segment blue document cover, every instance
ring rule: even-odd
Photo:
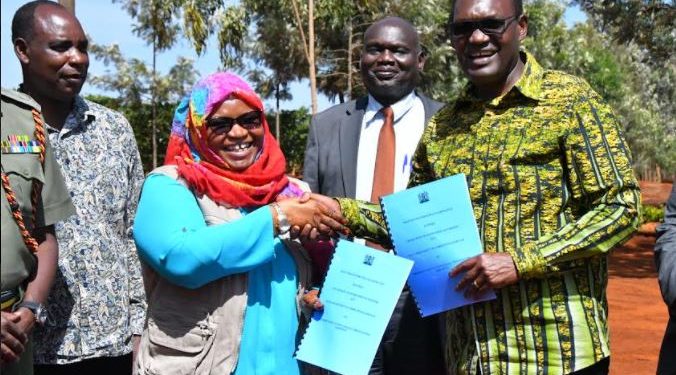
[[[333,256],[320,296],[324,306],[323,311],[315,313],[296,353],[298,359],[341,374],[367,374],[372,364],[376,351],[413,265],[412,261],[345,240],[340,240]]]
[[[478,299],[466,299],[461,291],[455,291],[455,287],[464,275],[459,275],[452,279],[448,275],[449,271],[463,260],[482,253],[483,251],[471,203],[465,175],[459,174],[382,197],[381,204],[395,252],[400,256],[414,261],[414,266],[408,281],[421,314],[424,317],[476,302],[496,298],[492,291],[486,293]]]

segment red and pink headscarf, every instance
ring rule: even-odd
[[[265,116],[261,119],[264,130],[263,147],[253,164],[243,171],[232,171],[219,155],[209,147],[206,141],[206,120],[225,100],[234,99],[241,100],[251,107],[264,113],[263,103],[247,83],[238,76],[228,72],[216,72],[200,80],[180,103],[175,112],[166,156],[165,164],[177,164],[179,174],[197,194],[207,196],[216,202],[234,207],[258,207],[275,201],[278,195],[287,196],[298,196],[302,194],[300,187],[290,183],[285,174],[286,162],[281,149],[269,129]]]

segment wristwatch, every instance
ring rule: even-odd
[[[35,321],[38,325],[44,325],[47,319],[47,312],[44,306],[37,302],[24,300],[15,306],[14,311],[15,311],[22,307],[26,308],[34,313]]]
[[[277,214],[278,224],[278,232],[280,235],[284,235],[288,233],[290,230],[290,224],[286,216],[281,208],[277,203],[273,203],[272,205],[275,210]]]

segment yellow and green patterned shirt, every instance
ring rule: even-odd
[[[522,53],[526,63],[523,75],[512,90],[501,97],[485,102],[474,97],[470,85],[459,99],[436,114],[426,129],[416,153],[410,187],[459,173],[466,175],[485,253],[504,252],[512,255],[520,276],[519,283],[496,291],[498,299],[446,312],[446,353],[451,373],[475,374],[480,368],[484,374],[563,374],[582,369],[610,355],[607,319],[607,255],[610,250],[630,237],[639,224],[639,188],[631,167],[630,153],[612,111],[585,81],[561,72],[544,70],[530,54]],[[339,199],[343,212],[357,236],[388,243],[379,206],[347,199]]]

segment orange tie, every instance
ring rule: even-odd
[[[394,181],[395,151],[396,147],[395,140],[395,134],[393,124],[393,111],[391,107],[385,107],[381,110],[384,116],[384,122],[379,134],[378,145],[374,170],[374,177],[371,198],[371,202],[375,203],[379,203],[379,197],[390,194],[394,191]],[[368,246],[384,251],[388,251],[383,246],[369,241],[365,241]]]
[[[395,151],[396,147],[395,140],[395,134],[393,124],[393,111],[391,107],[385,107],[381,110],[384,116],[384,122],[379,134],[378,145],[374,170],[374,177],[371,198],[371,202],[375,203],[379,203],[379,197],[393,193],[394,185]]]

